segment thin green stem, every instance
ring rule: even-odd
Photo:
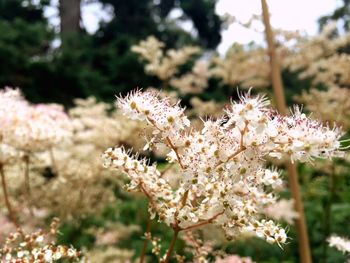
[[[327,239],[329,236],[331,232],[332,219],[331,214],[332,206],[335,198],[336,192],[336,175],[335,168],[334,164],[331,164],[331,172],[329,176],[328,193],[328,197],[327,202],[325,205],[324,212],[325,216],[324,221],[323,252],[323,262],[327,262],[328,253],[328,248]]]

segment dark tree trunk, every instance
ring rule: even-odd
[[[77,33],[81,32],[80,31],[80,26],[81,10],[80,8],[81,0],[59,0],[60,25],[61,33],[62,36],[65,36]]]

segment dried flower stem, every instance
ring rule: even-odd
[[[52,146],[49,150],[50,157],[51,161],[51,163],[53,170],[54,171],[56,172],[57,171],[57,167],[55,158]]]
[[[5,202],[9,215],[10,218],[13,223],[16,227],[18,230],[19,226],[17,220],[10,203],[8,194],[7,189],[6,181],[3,166],[4,165],[0,164],[0,172],[2,184],[3,191]]]
[[[295,223],[298,235],[299,245],[299,250],[301,261],[303,263],[312,263],[311,257],[311,253],[309,245],[309,240],[308,236],[305,216],[304,211],[303,202],[300,193],[300,188],[298,180],[298,176],[296,168],[291,162],[287,162],[288,181],[292,196],[295,201],[295,209],[299,215]]]
[[[32,216],[34,216],[34,213],[32,207],[31,190],[30,184],[29,171],[29,163],[30,161],[29,154],[26,154],[23,158],[25,166],[24,169],[24,177],[25,189],[27,197],[28,202],[29,206],[28,204],[29,211]]]
[[[24,163],[24,175],[25,185],[26,193],[28,197],[28,199],[31,195],[30,183],[29,174],[29,155],[27,154],[23,157]]]
[[[303,205],[299,190],[298,176],[296,168],[289,160],[286,164],[288,173],[289,184],[293,199],[295,200],[295,208],[299,215],[299,216],[296,220],[296,226],[298,234],[299,244],[299,250],[300,258],[302,263],[310,263],[312,262],[308,236],[304,213]],[[275,49],[274,38],[270,23],[268,8],[266,0],[261,0],[263,17],[263,20],[265,27],[266,40],[268,45],[268,53],[270,58],[271,72],[272,85],[274,93],[276,98],[276,102],[277,108],[281,114],[285,115],[287,114],[287,110],[284,93],[278,58],[276,54]]]
[[[263,19],[265,30],[266,39],[268,46],[268,52],[270,60],[271,74],[272,85],[274,94],[276,98],[276,105],[278,110],[280,114],[287,115],[287,109],[286,105],[284,92],[280,70],[280,66],[278,58],[276,54],[275,47],[273,31],[272,31],[270,23],[268,7],[266,1],[267,0],[261,0],[262,5]]]

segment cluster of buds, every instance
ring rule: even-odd
[[[28,262],[47,263],[56,262],[63,259],[77,260],[81,254],[77,250],[72,247],[57,245],[49,239],[57,233],[58,223],[59,223],[58,219],[53,219],[52,223],[51,223],[49,232],[45,232],[40,230],[30,234],[24,234],[20,228],[16,233],[10,235],[6,240],[5,244],[0,250],[0,259],[10,263],[30,263]]]
[[[208,255],[213,254],[214,248],[214,243],[213,243],[209,241],[205,241],[201,239],[199,234],[192,231],[187,231],[182,237],[186,245],[186,251],[190,253],[193,257],[192,261],[195,263],[207,262]]]
[[[266,168],[263,160],[268,156],[275,158],[286,156],[293,161],[310,161],[316,157],[331,157],[338,154],[340,130],[332,129],[308,118],[298,110],[291,116],[280,116],[269,108],[269,101],[263,96],[251,97],[249,93],[244,96],[240,94],[240,101],[231,103],[222,117],[215,120],[203,120],[203,127],[200,131],[192,127],[191,123],[178,103],[173,104],[167,99],[159,99],[156,93],[135,91],[124,98],[118,98],[117,105],[127,117],[146,121],[154,130],[153,137],[148,144],[149,147],[167,146],[168,150],[167,158],[168,162],[177,164],[181,171],[181,180],[175,190],[157,169],[156,165],[149,165],[147,161],[131,155],[123,148],[108,148],[103,155],[104,166],[121,170],[129,176],[131,182],[126,186],[129,191],[142,192],[149,200],[149,211],[153,218],[157,215],[159,220],[164,222],[176,231],[189,230],[208,224],[213,224],[222,228],[229,239],[236,238],[243,232],[254,232],[258,236],[265,238],[268,242],[281,244],[287,241],[286,232],[272,221],[261,220],[260,214],[266,206],[273,204],[276,200],[273,190],[282,183],[277,171]]]
[[[160,257],[161,247],[161,239],[158,237],[153,237],[150,232],[146,232],[144,235],[144,238],[147,240],[149,240],[152,246],[152,253],[158,257],[158,258]]]

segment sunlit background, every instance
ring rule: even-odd
[[[286,0],[271,0],[269,2],[271,17],[271,22],[275,27],[287,30],[299,30],[308,34],[313,35],[317,33],[319,29],[317,21],[321,16],[328,14],[330,10],[333,10],[341,4],[341,1],[331,0],[311,0],[307,1],[299,0],[290,1]],[[221,16],[228,14],[235,17],[241,22],[247,22],[252,16],[261,14],[261,5],[259,0],[251,0],[246,3],[239,0],[218,0],[216,6],[216,13]],[[222,40],[218,48],[219,53],[224,53],[233,42],[245,44],[254,41],[261,43],[263,42],[263,35],[254,30],[263,31],[262,25],[257,25],[255,28],[249,29],[238,24],[232,24],[227,29],[222,31]],[[112,7],[103,5],[97,2],[88,4],[82,6],[82,11],[81,16],[83,25],[89,33],[95,33],[99,26],[100,21],[110,21],[113,15]],[[45,16],[48,17],[52,26],[59,27],[58,0],[51,0],[51,6],[45,9]],[[188,31],[194,30],[193,25],[190,21],[181,21],[181,25]],[[183,16],[183,12],[179,9],[173,11],[168,15],[175,18]]]

